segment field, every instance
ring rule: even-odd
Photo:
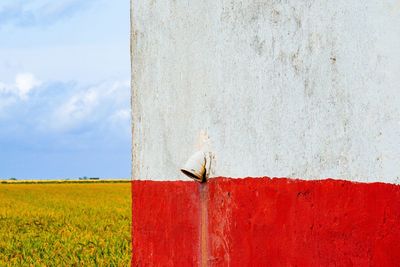
[[[130,229],[131,219],[131,205],[130,182],[123,183],[88,183],[10,184],[0,184],[0,266],[129,266],[131,251]]]

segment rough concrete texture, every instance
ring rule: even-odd
[[[196,266],[199,261],[200,251],[199,247],[200,239],[199,227],[200,219],[199,198],[198,185],[194,183],[178,182],[168,182],[160,183],[149,181],[137,181],[132,183],[132,257],[131,266],[145,267],[146,266],[163,266],[167,267],[182,266]]]
[[[400,178],[400,86],[400,5],[398,1],[357,1],[353,0],[325,1],[230,0],[180,1],[144,1],[132,0],[132,77],[133,129],[133,178],[163,180],[184,178],[178,171],[189,156],[199,148],[195,146],[202,131],[210,137],[211,149],[216,153],[215,176],[241,177],[266,175],[309,179],[331,177],[360,181],[380,181],[398,183]]]
[[[208,185],[208,202],[209,252],[210,266],[362,266],[398,266],[400,261],[400,191],[400,186],[380,183],[370,184],[334,180],[312,181],[264,178],[260,179],[212,179]]]
[[[283,179],[234,179],[216,178],[203,185],[192,182],[173,182],[133,181],[133,217],[133,251],[132,266],[318,266],[397,266],[400,261],[400,186],[381,183],[357,183],[335,180],[310,181]]]

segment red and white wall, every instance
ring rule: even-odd
[[[133,266],[396,266],[400,261],[400,161],[400,4],[396,1],[296,1],[168,1],[132,1],[132,76],[133,154],[132,210]],[[206,184],[198,184],[188,179],[179,171],[189,156],[202,148],[214,153],[211,177]]]

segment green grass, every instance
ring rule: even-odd
[[[126,183],[102,183],[40,184],[0,184],[0,266],[129,266],[131,253],[130,229],[131,213],[130,182]]]

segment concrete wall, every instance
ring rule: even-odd
[[[305,179],[332,177],[360,181],[381,181],[398,183],[400,179],[400,7],[399,1],[346,1],[284,1],[226,0],[184,1],[144,1],[132,0],[132,40],[133,170],[133,179],[173,180],[185,179],[178,170],[189,156],[198,149],[205,135],[209,137],[211,149],[216,153],[215,176],[235,177],[264,176],[298,177]]]
[[[243,1],[206,0],[202,1],[144,1],[132,0],[132,105],[133,111],[132,266],[394,266],[400,262],[400,185],[380,183],[358,183],[333,179],[308,181],[282,178],[230,179],[225,177],[272,176],[312,179],[331,177],[355,181],[400,183],[400,2],[373,0],[365,1],[295,1]],[[201,148],[210,148],[216,155],[213,176],[218,176],[202,184],[191,181],[166,181],[187,179],[178,171],[190,155]],[[145,179],[159,181],[139,181]]]
[[[132,266],[203,266],[239,266],[386,266],[391,267],[400,265],[400,186],[381,183],[357,183],[336,180],[310,181],[265,178],[257,179],[233,179],[215,178],[204,184],[179,181],[162,182],[156,181],[132,181],[133,228],[132,235],[133,249]]]

